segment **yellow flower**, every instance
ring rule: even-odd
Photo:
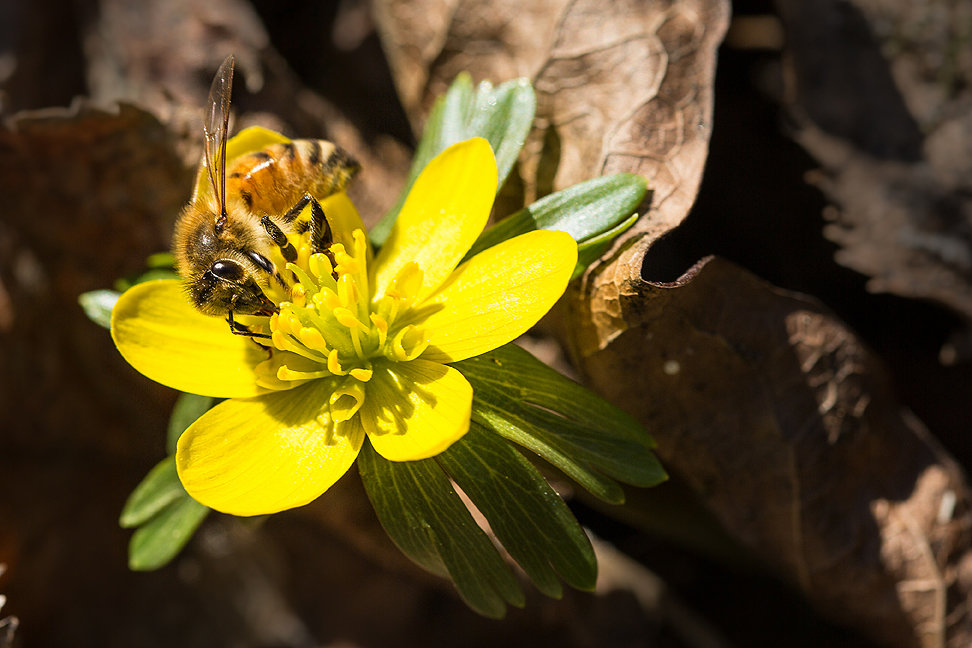
[[[238,515],[267,514],[306,504],[321,495],[349,469],[367,436],[376,451],[390,461],[420,460],[444,451],[468,431],[473,388],[458,370],[448,364],[487,352],[513,340],[537,322],[563,293],[576,262],[576,244],[566,232],[535,231],[507,240],[458,265],[487,222],[497,185],[496,163],[487,141],[477,138],[454,145],[432,160],[416,181],[386,244],[373,256],[357,213],[345,193],[321,201],[337,240],[328,255],[311,253],[308,233],[294,241],[299,252],[297,263],[288,264],[290,287],[269,286],[264,290],[280,309],[272,317],[240,316],[250,330],[272,336],[266,340],[231,334],[226,321],[200,314],[189,304],[179,281],[141,283],[123,294],[112,312],[112,337],[125,359],[147,377],[185,392],[227,398],[191,425],[179,440],[176,458],[179,475],[189,495],[213,509]],[[244,130],[228,147],[237,156],[261,146],[264,140]]]

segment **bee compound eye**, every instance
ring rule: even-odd
[[[213,263],[209,269],[212,274],[220,279],[231,282],[238,282],[242,280],[244,276],[244,272],[242,267],[234,261],[226,260],[220,260]]]

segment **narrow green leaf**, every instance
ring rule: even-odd
[[[111,311],[120,296],[120,292],[112,290],[96,290],[79,294],[78,301],[88,318],[100,326],[106,329],[110,328]]]
[[[127,528],[135,527],[143,524],[167,506],[186,495],[183,487],[178,477],[174,457],[170,456],[163,460],[152,469],[134,490],[129,497],[121,513],[119,522],[120,526]]]
[[[597,471],[587,462],[580,460],[573,451],[574,447],[560,438],[557,433],[533,422],[533,408],[524,407],[510,400],[493,401],[479,382],[470,378],[475,391],[472,415],[472,421],[535,453],[567,475],[585,489],[597,497],[613,504],[622,504],[624,500],[624,491],[616,482]]]
[[[525,601],[523,593],[513,574],[483,531],[478,527],[440,467],[434,460],[391,462],[380,457],[367,442],[362,448],[358,461],[359,472],[369,498],[383,527],[398,547],[411,559],[433,573],[450,576],[460,595],[472,609],[488,617],[499,618],[505,614],[507,603],[521,607]]]
[[[639,218],[639,214],[634,214],[614,228],[602,234],[589,238],[582,244],[578,244],[578,261],[572,274],[571,279],[580,275],[590,264],[599,259],[615,238],[632,226]]]
[[[216,404],[217,400],[211,397],[186,393],[182,393],[176,401],[168,422],[166,450],[170,455],[175,453],[177,441],[183,432],[202,415]]]
[[[174,255],[170,252],[159,252],[150,255],[146,260],[146,267],[153,269],[163,269],[174,270],[176,261]]]
[[[668,478],[652,451],[653,441],[641,425],[627,414],[578,384],[562,376],[515,345],[510,344],[493,351],[455,364],[474,387],[473,419],[503,436],[536,452],[570,476],[594,495],[615,503],[624,498],[621,489],[604,478],[616,479],[636,486],[652,486]]]
[[[473,423],[468,433],[435,459],[488,520],[492,531],[541,592],[556,599],[562,595],[562,588],[558,575],[575,588],[593,590],[597,576],[596,558],[589,540],[564,502],[550,487],[537,470],[509,442]]]
[[[170,504],[134,532],[129,545],[129,568],[136,571],[145,571],[157,569],[168,563],[187,543],[210,510],[190,497],[183,491],[182,496]]]
[[[643,200],[647,192],[646,180],[640,176],[628,173],[622,173],[592,179],[546,196],[485,230],[467,254],[468,258],[489,247],[520,234],[537,229],[567,231],[580,245],[617,229],[620,225],[629,220],[633,212]]]
[[[495,155],[498,169],[498,179],[497,192],[501,188],[515,164],[531,128],[536,111],[536,95],[529,81],[523,77],[506,82],[495,88],[487,80],[480,83],[476,96],[472,117],[466,130],[458,141],[479,135],[485,137],[490,143]]]
[[[496,158],[498,171],[497,193],[502,186],[514,166],[531,127],[536,110],[536,94],[527,79],[514,79],[494,88],[489,82],[482,82],[474,93],[471,78],[466,72],[458,75],[446,94],[438,98],[427,120],[423,134],[418,144],[408,178],[397,202],[370,231],[369,236],[377,248],[384,243],[412,185],[429,161],[452,144],[478,136],[488,139]]]

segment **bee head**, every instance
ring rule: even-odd
[[[254,238],[230,224],[226,228],[217,226],[222,224],[211,209],[201,209],[191,204],[185,211],[177,226],[174,247],[179,272],[185,281],[190,301],[201,311],[209,315],[224,316],[231,310],[238,313],[271,313],[277,308],[263,293],[258,277],[274,270],[272,264],[262,255],[253,250]]]
[[[197,279],[188,284],[190,299],[204,313],[221,316],[231,311],[238,313],[253,314],[268,314],[276,310],[275,305],[266,296],[254,277],[254,273],[239,261],[227,258],[215,260],[206,271]]]

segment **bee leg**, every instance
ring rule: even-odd
[[[311,207],[311,221],[307,224],[311,232],[311,248],[314,253],[324,253],[331,262],[333,267],[337,263],[329,249],[333,242],[333,234],[325,214],[318,200],[309,194],[305,194],[282,218],[286,222],[292,222],[309,203]],[[333,271],[333,276],[337,279],[337,272]],[[305,228],[298,231],[307,231]]]
[[[234,320],[233,311],[229,310],[227,316],[227,320],[232,334],[246,336],[253,338],[263,338],[268,339],[272,337],[269,335],[250,331],[248,327]]]
[[[322,208],[319,202],[308,195],[306,197],[310,198],[311,210],[311,238],[312,248],[314,252],[322,252],[326,254],[333,242],[333,234],[328,221]]]
[[[279,247],[284,258],[289,262],[295,262],[297,259],[297,252],[293,245],[288,240],[286,235],[268,216],[264,216],[261,220],[261,224],[275,244]]]
[[[290,223],[296,219],[307,205],[313,199],[310,195],[305,193],[291,209],[282,216],[283,222]]]

